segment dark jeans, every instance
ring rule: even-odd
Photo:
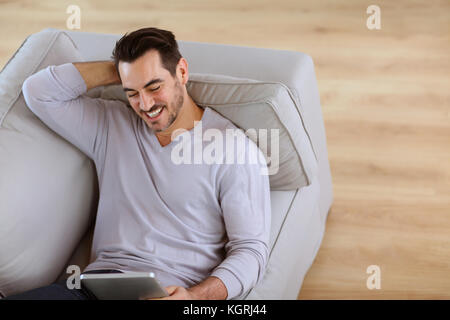
[[[19,294],[6,297],[5,300],[97,300],[94,294],[86,288],[81,285],[81,289],[71,289],[67,288],[66,280],[62,280],[49,285],[44,287],[38,288],[25,292]],[[121,271],[115,270],[93,270],[91,271],[84,272],[81,274],[104,273],[121,273]]]

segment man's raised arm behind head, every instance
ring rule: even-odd
[[[121,83],[120,79],[118,75],[113,61],[96,61],[92,62],[83,62],[73,63],[81,75],[87,87],[87,91],[98,86],[101,86]]]
[[[98,86],[121,83],[112,62],[108,61],[92,62],[68,63],[56,66],[52,65],[45,68],[27,78],[24,82],[22,89],[23,95],[29,109],[51,129],[76,146],[93,160],[99,155],[107,127],[107,120],[106,113],[107,105],[122,103],[117,101],[109,101],[101,99],[94,99],[84,95],[88,89]]]

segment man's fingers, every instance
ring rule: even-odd
[[[169,295],[168,297],[155,298],[143,299],[146,300],[171,300],[172,298],[171,296],[174,294],[178,287],[176,286],[169,286],[165,288]]]
[[[177,287],[178,286],[170,286],[166,287],[166,289],[169,295],[171,295],[176,291]]]

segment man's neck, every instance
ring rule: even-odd
[[[204,109],[200,107],[189,97],[186,104],[182,107],[176,119],[170,127],[163,131],[155,133],[158,140],[163,147],[171,143],[171,136],[174,131],[178,129],[182,129],[189,130],[193,128],[195,121],[200,121],[203,115]]]

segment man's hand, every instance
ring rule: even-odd
[[[208,277],[207,279],[193,287],[187,289],[183,287],[177,286],[170,286],[165,288],[170,295],[167,297],[155,299],[148,299],[151,300],[222,300],[227,298],[228,294],[227,289],[223,282],[219,278],[215,277]]]
[[[177,286],[168,286],[170,287],[166,287],[166,289],[169,294],[169,296],[168,297],[149,299],[150,300],[197,300],[197,298],[190,290],[183,287]]]

